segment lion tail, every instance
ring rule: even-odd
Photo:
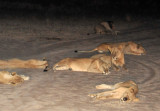
[[[84,53],[88,53],[93,52],[98,50],[96,49],[92,49],[94,50],[86,51],[80,51],[76,50],[73,52],[78,53],[79,52]]]

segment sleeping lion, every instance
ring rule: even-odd
[[[91,52],[98,51],[99,53],[108,52],[109,50],[111,53],[114,48],[118,48],[118,49],[125,54],[137,55],[141,55],[146,54],[146,52],[144,48],[140,45],[135,43],[135,42],[130,41],[128,42],[113,43],[103,43],[98,46],[94,49],[90,51],[79,51],[75,50],[75,52]]]
[[[5,60],[0,60],[0,69],[13,68],[35,68],[44,69],[44,71],[47,71],[48,66],[48,62],[46,60],[42,60],[44,61],[33,59],[25,60],[15,59],[17,58],[13,59]]]
[[[107,91],[95,94],[90,94],[87,96],[93,97],[91,98],[104,99],[119,99],[124,102],[129,102],[133,101],[135,102],[140,100],[136,97],[136,95],[138,92],[138,87],[136,83],[130,80],[131,81],[121,82],[114,85],[110,85],[104,84],[98,85],[97,84],[96,89],[109,89],[112,91]]]
[[[101,59],[103,58],[94,59],[96,58],[64,58],[66,59],[62,59],[61,61],[57,63],[53,66],[53,70],[64,70],[79,71],[89,72],[98,73],[108,74],[109,73],[109,69],[111,66],[111,62],[103,62]],[[107,59],[107,60],[111,61],[111,58],[107,56],[104,56],[103,59]]]
[[[9,73],[11,72],[5,71],[0,71],[0,84],[13,84],[14,85],[24,82],[24,80],[29,80],[29,77],[27,77],[23,75],[19,75],[15,72]]]

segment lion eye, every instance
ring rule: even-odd
[[[125,97],[124,96],[123,101],[127,101],[128,99],[129,98]]]

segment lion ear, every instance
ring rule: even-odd
[[[130,90],[131,93],[134,93],[134,89],[132,87]]]
[[[16,75],[16,72],[12,72],[11,74],[12,76]]]
[[[43,61],[46,61],[46,57],[43,57]]]

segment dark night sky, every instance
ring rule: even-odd
[[[7,0],[3,1],[0,1],[0,12],[3,13],[12,13],[16,14],[29,13],[27,14],[37,13],[43,15],[47,15],[45,14],[51,15],[49,14],[60,15],[66,15],[70,16],[75,15],[73,16],[84,15],[84,16],[91,15],[120,15],[127,14],[140,15],[159,16],[159,2],[155,0],[146,0],[145,2],[141,0],[42,0],[44,1],[36,0]]]

